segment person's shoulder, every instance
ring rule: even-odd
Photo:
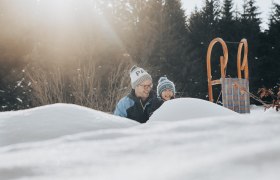
[[[127,95],[123,97],[118,101],[121,102],[126,101],[129,97],[127,96],[129,95]]]
[[[131,106],[135,103],[134,100],[129,96],[131,95],[127,95],[125,96],[119,100],[118,105],[119,106],[125,106],[126,107]]]

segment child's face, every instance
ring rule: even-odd
[[[165,89],[167,90],[164,90],[161,94],[162,99],[166,101],[171,99],[174,95],[174,93],[169,89]]]

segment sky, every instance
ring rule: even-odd
[[[251,114],[239,114],[216,104],[204,100],[192,98],[179,98],[165,102],[155,113],[147,123],[143,124],[131,120],[88,108],[72,104],[54,104],[18,111],[0,112],[0,172],[1,180],[19,179],[24,180],[59,180],[63,179],[72,180],[82,179],[87,180],[122,180],[126,179],[141,180],[183,180],[187,179],[198,180],[215,180],[219,179],[232,180],[246,180],[250,179],[259,180],[279,180],[280,176],[280,113],[273,109],[264,110],[264,108],[251,105]]]
[[[265,22],[261,25],[262,29],[265,29],[269,26],[267,26],[269,14],[270,13],[270,9],[272,6],[272,2],[274,2],[280,4],[280,0],[256,0],[256,4],[258,8],[259,6],[259,12],[262,12],[261,17]],[[200,9],[204,2],[204,0],[182,0],[183,6],[183,7],[186,11],[187,15],[189,15],[191,11],[193,11],[196,5]],[[233,0],[234,2],[234,7],[238,6],[237,7],[239,11],[243,9],[242,8],[243,0]],[[220,2],[223,2],[223,0],[220,0]]]

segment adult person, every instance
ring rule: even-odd
[[[131,85],[132,89],[130,93],[124,97],[118,102],[114,112],[114,114],[119,116],[124,117],[143,123],[147,122],[152,113],[164,102],[158,98],[157,99],[156,93],[152,90],[153,84],[151,75],[147,73],[144,69],[136,66],[133,66],[130,71],[130,73]]]

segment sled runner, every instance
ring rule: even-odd
[[[207,67],[208,85],[208,89],[209,101],[213,102],[213,93],[212,86],[214,85],[221,84],[222,102],[224,107],[228,108],[236,112],[241,113],[250,113],[250,102],[249,87],[249,83],[248,76],[249,78],[248,67],[248,61],[247,57],[248,53],[248,47],[247,40],[243,39],[239,42],[237,58],[237,70],[238,78],[226,78],[226,70],[228,59],[228,50],[225,42],[220,38],[214,38],[210,43],[208,47],[207,54]],[[223,56],[220,56],[221,78],[217,80],[212,80],[211,69],[211,54],[213,46],[218,42],[221,44],[223,49]],[[242,65],[241,62],[241,54],[244,46],[244,55]],[[244,71],[245,78],[242,78],[242,71]]]

